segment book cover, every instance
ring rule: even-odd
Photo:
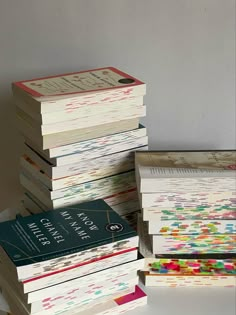
[[[107,67],[103,68],[89,70],[59,75],[40,78],[29,80],[14,82],[13,84],[31,95],[36,98],[57,96],[72,95],[84,94],[84,93],[104,91],[112,89],[117,89],[121,88],[128,87],[132,88],[138,85],[144,85],[144,83],[137,79],[113,67]]]
[[[55,264],[64,261],[65,266],[73,265],[74,258],[78,264],[85,254],[92,253],[96,252],[96,257],[103,256],[109,252],[107,245],[117,250],[117,247],[124,250],[124,245],[129,243],[129,238],[136,237],[136,232],[113,210],[102,200],[93,201],[60,209],[56,211],[50,211],[6,222],[0,223],[0,244],[17,269],[29,265],[34,269],[34,275],[41,265],[42,273],[51,271],[57,269]],[[26,268],[22,268],[26,273],[25,277],[30,277]]]

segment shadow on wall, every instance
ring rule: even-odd
[[[0,94],[0,161],[0,211],[6,208],[17,205],[21,197],[21,193],[19,181],[19,161],[22,139],[17,130],[16,126],[16,122],[15,109],[12,97],[8,94],[9,95]]]

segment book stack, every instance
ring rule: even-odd
[[[146,266],[143,274],[146,285],[161,286],[195,286],[203,285],[226,286],[235,286],[236,280],[236,198],[236,151],[172,152],[151,152],[136,152],[135,158],[136,168],[136,176],[139,193],[142,214],[139,218],[138,228],[141,239],[140,250],[145,257],[151,259],[146,261]]]
[[[139,209],[134,170],[134,151],[147,149],[148,142],[146,128],[139,124],[139,118],[145,116],[146,110],[143,100],[146,90],[146,85],[137,79],[115,68],[104,68],[13,83],[12,88],[16,106],[19,130],[24,137],[24,151],[20,161],[20,181],[25,191],[24,200],[25,207],[33,213],[38,213],[50,209],[54,209],[81,202],[102,198],[132,224],[136,223],[136,214]]]
[[[137,307],[146,304],[147,298],[144,292],[139,288],[137,271],[144,266],[144,258],[138,254],[138,233],[108,205],[102,199],[58,209],[25,217],[18,216],[15,220],[8,221],[0,223],[0,282],[3,296],[9,305],[12,315],[52,315],[119,314]]]

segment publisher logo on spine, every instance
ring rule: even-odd
[[[117,81],[120,83],[125,84],[130,84],[135,82],[135,80],[131,78],[123,78]]]
[[[106,225],[106,230],[113,233],[114,232],[121,232],[123,229],[123,225],[119,223],[111,223]]]

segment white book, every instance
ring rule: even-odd
[[[20,175],[20,181],[23,188],[27,190],[37,197],[44,204],[48,207],[56,209],[61,206],[71,205],[75,203],[81,202],[93,199],[105,198],[129,189],[135,189],[136,185],[134,177],[134,173],[135,172],[131,171],[98,180],[66,188],[59,190],[52,191],[30,175],[25,173]]]
[[[236,185],[236,170],[216,170],[175,168],[155,167],[139,167],[140,179],[140,193],[165,192],[172,192],[183,191],[188,192],[195,191],[193,192],[202,191],[215,191],[217,190],[221,192],[228,191],[235,191]]]
[[[225,219],[232,220],[236,220],[236,208],[225,207],[216,205],[215,207],[208,207],[208,206],[200,208],[196,208],[164,209],[159,209],[158,207],[146,208],[142,208],[143,221],[152,221],[157,222],[167,220],[227,220]]]
[[[71,315],[82,314],[80,315],[88,314],[92,315],[98,314],[102,315],[109,314],[121,314],[125,311],[131,310],[139,306],[145,305],[147,302],[147,297],[145,293],[130,281],[130,285],[127,289],[118,291],[119,292],[113,292],[100,301],[101,300],[96,300],[91,303],[72,303],[69,305],[65,306],[65,309],[61,309],[59,306],[52,311],[48,310],[47,311],[39,312],[38,315],[56,315],[60,313],[64,315]],[[11,308],[15,314],[20,315],[28,315],[30,314],[22,303],[18,296],[13,292],[10,295],[10,290],[8,286],[4,291],[4,294],[9,303]]]
[[[78,309],[83,310],[87,309],[89,305],[90,307],[95,306],[103,300],[104,302],[108,301],[111,297],[118,298],[120,295],[130,293],[134,290],[137,283],[137,279],[127,281],[124,286],[117,290],[115,286],[109,292],[105,292],[104,296],[98,297],[94,300],[87,299],[89,301],[79,299],[75,300],[70,300],[63,304],[50,307],[46,308],[45,310],[34,313],[28,310],[28,308],[22,301],[20,296],[18,296],[16,292],[12,291],[10,287],[7,282],[4,282],[3,294],[5,298],[10,306],[10,308],[15,314],[20,315],[29,315],[33,314],[42,315],[56,315],[59,313],[70,312],[71,315],[78,311]]]
[[[208,287],[222,287],[233,288],[236,286],[235,275],[232,271],[236,262],[234,258],[228,259],[221,259],[201,258],[203,259],[183,258],[179,259],[173,258],[146,258],[144,270],[141,274],[144,276],[145,286],[158,287]]]
[[[56,309],[63,309],[69,305],[71,308],[76,304],[84,305],[85,304],[94,302],[104,298],[109,295],[116,292],[121,292],[125,290],[131,286],[138,284],[138,279],[137,270],[136,270],[129,273],[125,272],[121,275],[119,275],[113,278],[111,276],[104,282],[102,278],[99,283],[92,283],[87,282],[87,285],[83,286],[72,287],[68,290],[59,292],[55,295],[49,294],[45,299],[36,301],[28,304],[22,299],[22,295],[17,291],[15,291],[30,314],[36,314],[41,312],[50,310],[52,312]],[[15,288],[11,286],[11,288],[15,290]],[[67,304],[69,300],[71,303]],[[51,291],[54,289],[51,287]],[[98,295],[98,291],[100,292]]]
[[[215,191],[211,192],[205,191],[206,192],[192,192],[184,193],[186,192],[160,193],[144,193],[140,194],[140,198],[141,204],[143,208],[164,209],[169,210],[179,208],[202,208],[211,206],[212,207],[225,207],[236,208],[236,191],[227,191],[223,192]]]
[[[215,191],[223,192],[226,191],[235,191],[236,185],[236,151],[205,151],[169,152],[165,152],[151,151],[149,152],[137,153],[135,156],[136,169],[138,185],[141,193],[161,193],[166,192],[173,193],[182,192]]]
[[[39,164],[36,158],[41,161],[43,159],[45,164],[52,168],[53,167],[59,167],[82,162],[96,158],[100,158],[103,156],[105,156],[128,150],[134,148],[146,145],[148,144],[148,136],[142,136],[144,137],[134,138],[134,137],[128,140],[126,140],[109,145],[104,145],[100,144],[99,148],[94,148],[80,152],[66,155],[55,158],[50,158],[46,157],[43,153],[36,150],[31,146],[26,143],[25,142],[24,151],[31,159],[36,161],[38,165]]]
[[[33,119],[28,115],[24,112],[18,109],[17,112],[17,117],[19,117],[21,123],[26,121],[26,125],[30,125],[34,130],[34,132],[40,136],[48,136],[52,135],[56,133],[67,132],[75,130],[82,130],[86,128],[95,128],[98,126],[111,123],[118,123],[123,120],[128,119],[137,119],[146,115],[146,106],[143,105],[134,107],[130,110],[125,110],[123,111],[119,110],[109,113],[102,114],[101,116],[89,116],[61,122],[56,123],[52,124],[42,125],[38,122]]]
[[[35,214],[47,211],[50,209],[46,206],[37,198],[29,192],[27,191],[25,191],[23,197],[23,203],[25,208],[29,210],[32,214]]]
[[[75,105],[72,107],[66,108],[62,110],[51,112],[41,114],[36,112],[34,108],[25,102],[15,97],[15,102],[17,107],[29,115],[38,122],[43,125],[47,124],[51,124],[75,119],[89,116],[105,114],[109,111],[125,110],[136,106],[143,105],[143,96],[132,96],[130,97],[122,97],[115,101],[110,101],[108,100],[95,105],[93,104],[88,105],[84,106]]]
[[[117,123],[110,123],[104,124],[94,127],[90,127],[63,132],[42,136],[26,121],[19,116],[17,120],[19,130],[26,139],[30,139],[36,146],[42,150],[49,149],[60,146],[62,146],[81,141],[83,141],[105,136],[135,129],[137,129],[139,125],[139,119],[127,119],[120,121]]]
[[[209,253],[210,254],[223,254],[221,253],[236,254],[236,249],[235,245],[236,241],[236,234],[212,234],[180,235],[152,235],[152,247],[153,253],[158,255],[169,254],[203,254]]]
[[[137,270],[143,269],[144,265],[144,258],[140,255],[133,260],[122,264],[124,258],[122,254],[121,259],[121,264],[114,267],[112,264],[114,262],[114,258],[109,258],[107,261],[107,267],[99,271],[91,273],[82,277],[76,277],[70,280],[71,281],[62,282],[53,286],[49,286],[41,289],[29,292],[25,294],[21,294],[22,298],[25,302],[29,304],[35,302],[42,301],[45,299],[50,298],[50,299],[61,294],[70,294],[70,290],[73,293],[74,290],[78,291],[83,288],[83,290],[87,287],[91,286],[93,288],[101,282],[109,281],[112,279],[117,281],[131,274],[134,279],[137,275]],[[22,293],[21,289],[17,288],[17,291]],[[129,255],[124,255],[126,257]]]
[[[138,199],[133,199],[126,201],[121,202],[117,204],[110,205],[107,201],[107,199],[104,199],[108,205],[112,206],[112,209],[117,212],[120,216],[126,215],[135,211],[139,211],[140,209],[139,203]],[[39,200],[34,196],[28,192],[26,192],[23,197],[24,203],[24,207],[34,214],[39,213],[46,211],[48,211],[48,208]]]
[[[93,171],[99,168],[104,170],[111,166],[118,166],[119,162],[120,161],[128,162],[132,160],[133,166],[134,169],[134,154],[130,154],[130,152],[147,149],[148,137],[143,137],[131,142],[124,146],[117,147],[117,152],[111,153],[112,154],[106,153],[96,158],[89,158],[89,155],[83,157],[83,159],[74,157],[74,161],[71,159],[73,163],[69,163],[65,165],[58,166],[50,163],[28,146],[24,144],[24,154],[21,159],[21,163],[26,168],[28,164],[28,170],[34,171],[40,169],[40,173],[44,172],[46,176],[46,181],[49,176],[52,179],[59,179],[63,177],[72,176],[78,174],[90,172],[95,172]],[[49,187],[49,188],[58,189],[58,188]],[[43,179],[43,173],[42,176]]]
[[[145,261],[147,258],[151,258],[155,257],[152,250],[151,237],[148,233],[148,226],[147,222],[143,222],[141,214],[138,214],[137,217],[137,230],[139,237],[139,251],[144,258],[145,256]]]
[[[13,283],[17,286],[17,291],[23,293],[27,302],[40,300],[40,296],[44,296],[44,292],[40,290],[47,289],[47,296],[50,289],[52,294],[57,291],[56,286],[64,286],[66,282],[74,281],[75,279],[80,278],[81,280],[81,285],[87,281],[86,278],[87,276],[89,280],[91,274],[93,278],[95,273],[102,271],[108,268],[112,268],[116,266],[135,261],[137,261],[138,251],[136,250],[132,250],[100,260],[96,260],[76,268],[73,268],[63,272],[57,273],[52,274],[41,278],[40,277],[24,282],[16,282],[16,278],[12,272],[9,274],[9,270],[0,266],[2,273],[8,275],[8,278],[14,277]],[[62,289],[59,290],[62,292]]]
[[[126,189],[123,191],[122,191],[119,193],[109,196],[103,199],[107,202],[105,203],[107,203],[111,206],[128,201],[134,200],[138,199],[137,189],[136,187],[132,189]]]
[[[106,101],[116,101],[122,98],[145,95],[146,91],[146,85],[136,78],[113,67],[107,67],[103,68],[95,69],[90,70],[64,74],[36,79],[14,82],[12,86],[13,95],[17,98],[29,105],[31,105],[35,112],[40,113],[46,113],[76,108],[94,104],[95,108],[96,105]]]
[[[125,190],[136,188],[136,184],[134,178],[134,171],[132,170],[125,172],[120,173],[107,177],[102,178],[71,186],[55,190],[52,190],[45,185],[41,180],[32,173],[24,169],[20,175],[20,180],[23,187],[27,182],[27,185],[31,182],[32,184],[32,189],[35,188],[40,191],[47,197],[51,200],[67,197],[71,197],[78,193],[86,195],[91,193],[93,190],[93,196],[94,198],[97,192],[102,191],[106,188],[110,187],[110,192],[107,197]],[[116,187],[124,188],[121,190],[117,191]],[[24,187],[30,191],[32,190],[26,187]],[[114,187],[114,193],[112,191]]]
[[[135,141],[140,141],[137,139],[147,136],[147,130],[144,126],[140,125],[137,129],[122,132],[92,139],[84,141],[81,141],[62,146],[57,147],[46,150],[41,150],[33,143],[28,139],[26,139],[26,144],[27,144],[40,155],[53,164],[57,166],[68,164],[72,163],[74,161],[78,161],[80,156],[84,159],[84,154],[93,158],[106,154],[115,153],[117,146],[121,146],[121,148],[128,143]]]
[[[24,174],[26,172],[39,181],[49,189],[53,191],[64,189],[88,182],[104,178],[121,173],[129,171],[134,169],[134,161],[132,155],[132,150],[126,151],[121,154],[117,154],[117,160],[115,155],[113,160],[108,156],[101,159],[101,163],[96,165],[95,160],[88,163],[92,167],[87,171],[77,171],[75,175],[69,176],[63,176],[59,178],[52,179],[47,175],[40,170],[28,157],[24,156],[21,160],[21,170]],[[107,166],[103,167],[104,160],[107,160]],[[146,147],[140,147],[136,149],[146,149]],[[74,167],[77,168],[77,165]]]
[[[131,213],[136,212],[140,210],[140,207],[138,199],[134,199],[132,200],[126,201],[112,206],[113,210],[115,211],[121,216],[127,215]]]
[[[186,235],[199,234],[203,235],[216,234],[236,234],[236,214],[235,218],[231,220],[230,219],[214,220],[164,220],[156,221],[152,220],[148,221],[148,233],[151,234],[171,235],[172,234]]]

